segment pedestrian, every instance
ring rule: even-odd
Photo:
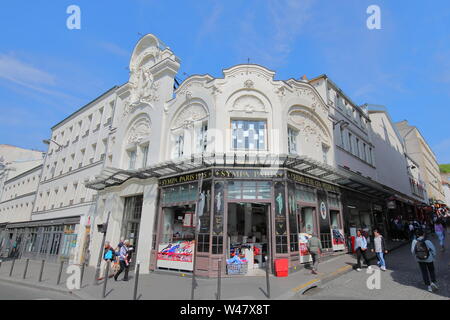
[[[425,235],[423,231],[419,230],[417,233],[417,238],[412,242],[411,251],[419,265],[425,285],[426,285],[429,292],[433,292],[433,289],[439,290],[438,289],[434,267],[434,262],[436,254],[436,250],[432,242],[425,239]]]
[[[320,257],[322,253],[322,247],[320,239],[319,239],[315,233],[308,239],[307,246],[307,248],[312,258],[313,262],[312,270],[312,274],[317,274],[318,269],[318,265],[320,262]]]
[[[435,226],[435,232],[439,240],[439,243],[441,247],[441,251],[444,251],[445,249],[444,245],[445,243],[446,232],[445,227],[445,223],[442,221],[444,220],[440,218],[436,221]]]
[[[116,253],[112,246],[111,246],[109,241],[107,241],[105,242],[103,258],[106,264],[109,260],[111,269],[114,269],[114,265],[113,265],[116,259]],[[109,277],[113,277],[114,275],[114,273],[113,273],[109,275]]]
[[[410,221],[409,226],[409,239],[411,242],[414,238],[415,230],[415,228],[412,221]]]
[[[375,252],[378,261],[378,265],[382,271],[386,271],[386,265],[384,257],[384,255],[388,253],[384,237],[380,234],[379,230],[375,229],[374,232],[374,242],[372,250],[372,252]]]
[[[119,260],[120,268],[118,272],[114,275],[114,280],[117,281],[119,275],[124,271],[125,271],[123,281],[128,281],[129,263],[127,259],[128,252],[129,246],[130,245],[129,240],[125,240],[120,248]]]
[[[363,257],[364,261],[367,266],[368,269],[371,269],[370,263],[368,259],[366,254],[367,252],[367,240],[362,234],[360,228],[357,232],[357,236],[355,240],[355,248],[357,256],[357,262],[356,271],[361,271],[361,256]]]

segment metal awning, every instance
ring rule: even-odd
[[[284,169],[288,169],[303,175],[348,188],[376,197],[386,198],[396,193],[396,191],[357,173],[343,168],[336,168],[306,156],[298,156],[283,154],[278,155],[270,154],[218,153],[214,154],[206,153],[201,154],[195,154],[190,157],[159,163],[153,166],[148,167],[136,170],[126,170],[108,167],[92,180],[86,183],[86,187],[92,189],[99,191],[111,187],[120,185],[132,178],[144,179],[153,178],[164,178],[181,174],[214,168],[227,167],[225,168],[236,167]]]

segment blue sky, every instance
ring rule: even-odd
[[[86,0],[30,1],[19,0],[2,3],[0,14],[0,142],[40,150],[46,149],[41,140],[49,137],[51,127],[113,86],[122,84],[128,80],[127,68],[132,49],[143,33],[153,33],[175,52],[182,62],[179,78],[184,79],[187,75],[207,73],[221,78],[223,69],[246,61],[263,65],[276,72],[276,79],[300,78],[303,74],[311,78],[325,73],[358,104],[369,103],[386,105],[394,121],[408,120],[413,125],[417,126],[442,163],[450,163],[450,2],[446,0],[421,1],[343,0],[230,0],[226,1],[206,0],[185,1],[121,0]],[[374,4],[381,8],[382,30],[370,30],[366,27],[367,7]],[[81,8],[81,30],[70,30],[66,28],[67,7],[74,4]]]

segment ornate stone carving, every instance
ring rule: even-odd
[[[132,126],[129,131],[127,142],[129,144],[136,144],[141,142],[142,140],[150,135],[151,124],[148,118],[141,118],[134,122]]]
[[[235,111],[242,111],[248,113],[259,112],[263,112],[267,113],[266,108],[262,101],[256,97],[251,95],[244,95],[235,100],[235,101],[231,110],[229,110],[230,112]]]
[[[254,82],[251,80],[249,79],[244,82],[244,87],[249,88],[253,88],[254,86]]]
[[[126,100],[125,105],[124,112],[123,116],[125,117],[133,112],[138,106],[143,104],[150,105],[154,102],[158,101],[159,99],[157,92],[159,88],[159,84],[155,82],[152,74],[149,68],[139,68],[141,69],[131,71],[130,84],[130,88],[131,92],[130,97]]]
[[[198,121],[203,119],[207,117],[208,115],[206,111],[201,105],[195,104],[184,108],[177,117],[174,122],[172,129],[174,129],[182,127],[188,127],[192,126],[195,121]]]
[[[305,138],[307,142],[311,137],[315,143],[315,147],[319,147],[323,141],[329,145],[328,136],[325,130],[321,124],[315,118],[315,117],[307,112],[298,111],[294,111],[289,114],[289,120],[293,122],[299,130],[299,131]]]

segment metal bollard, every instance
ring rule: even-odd
[[[81,271],[80,282],[80,287],[81,289],[82,285],[84,275],[85,267],[85,263],[83,263],[81,267]]]
[[[137,296],[138,282],[139,275],[140,263],[137,263],[135,274],[135,280],[134,287],[133,300],[137,300]]]
[[[0,268],[1,270],[2,261],[1,259],[0,262]]]
[[[217,293],[216,300],[220,300],[221,292],[221,270],[222,260],[219,260],[218,263],[218,276]]]
[[[42,260],[41,269],[40,268],[39,282],[43,281],[42,280],[42,277],[44,268],[45,260]]]
[[[26,279],[26,276],[29,263],[29,259],[26,260],[26,265],[24,270],[23,279]]]
[[[15,263],[15,259],[16,261],[15,257],[12,262],[12,263],[9,276],[11,277],[12,275]]]
[[[267,296],[269,300],[270,298],[270,289],[269,272],[269,261],[270,260],[266,259],[266,276]]]
[[[65,261],[61,261],[59,272],[57,281],[57,285],[61,284],[60,283],[61,276],[63,268],[64,262]]]
[[[111,263],[108,259],[106,266],[104,281],[103,285],[102,298],[105,298],[106,296],[106,291],[107,283],[109,276],[109,275],[110,263]]]

